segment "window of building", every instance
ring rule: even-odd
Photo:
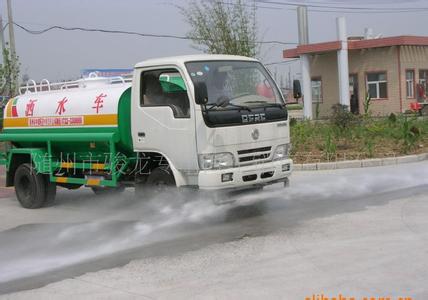
[[[415,98],[415,74],[414,70],[406,70],[406,97],[409,98]]]
[[[428,70],[419,70],[419,83],[422,90],[418,92],[422,95],[419,95],[419,97],[425,97],[423,96],[427,95],[428,89]]]
[[[315,103],[321,103],[322,101],[322,83],[321,78],[312,78],[311,82],[312,96],[312,102]]]
[[[185,83],[181,75],[177,70],[171,69],[166,70],[156,70],[144,72],[141,75],[141,95],[140,102],[141,106],[168,106],[172,109],[175,118],[190,118],[190,106]]]
[[[378,72],[374,73],[371,73],[367,74],[367,89],[369,94],[372,99],[386,99],[387,97],[387,79],[386,72]]]

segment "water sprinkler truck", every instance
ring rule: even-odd
[[[147,60],[136,65],[131,78],[90,76],[73,82],[50,83],[46,80],[22,87],[18,96],[10,99],[4,108],[3,127],[0,138],[6,144],[0,160],[6,169],[6,186],[14,186],[17,198],[24,208],[38,208],[51,203],[55,198],[57,186],[73,190],[85,185],[98,194],[122,191],[126,187],[135,187],[136,194],[144,198],[151,188],[159,189],[175,187],[224,192],[237,190],[258,188],[275,183],[287,183],[292,170],[292,161],[289,157],[290,143],[288,115],[283,97],[278,87],[264,66],[257,60],[244,57],[221,55],[195,55]]]

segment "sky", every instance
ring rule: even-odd
[[[132,68],[136,63],[149,58],[200,53],[200,51],[193,48],[191,41],[173,39],[132,36],[92,32],[69,32],[55,30],[39,35],[32,35],[15,26],[16,50],[21,62],[21,75],[26,74],[37,81],[46,78],[52,81],[77,78],[80,74],[80,70],[86,68]],[[345,16],[349,35],[363,35],[365,27],[372,27],[375,34],[386,36],[403,35],[427,35],[428,9],[428,0],[390,1],[374,0],[316,0],[296,1],[277,0],[258,3],[257,18],[259,28],[260,40],[276,40],[286,42],[297,42],[297,16],[294,5],[283,4],[307,4],[309,8],[309,42],[322,42],[336,39],[336,17]],[[159,34],[185,35],[189,28],[176,6],[188,6],[188,0],[115,0],[12,0],[13,15],[15,22],[33,30],[39,30],[54,25],[70,27],[85,27]],[[319,6],[379,8],[383,10],[402,8],[419,8],[415,12],[375,13],[371,12],[357,13],[344,13],[342,9],[334,12],[320,12]],[[271,44],[262,46],[260,58],[265,64],[283,62],[282,51],[293,46]],[[271,71],[281,74],[287,73],[290,67],[292,73],[298,72],[298,64],[295,62],[270,65]],[[0,7],[4,22],[7,21],[6,0],[0,0]],[[4,33],[7,40],[8,29]]]

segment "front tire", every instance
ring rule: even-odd
[[[46,180],[44,175],[40,173],[36,173],[37,171],[29,164],[25,163],[20,165],[17,169],[14,176],[15,193],[22,207],[30,209],[34,209],[42,207],[48,200],[52,201],[55,196],[54,190],[52,185]]]
[[[153,187],[160,189],[171,187],[176,185],[175,180],[170,168],[168,167],[158,167],[153,170],[148,177],[147,180],[146,184]]]
[[[158,167],[151,171],[151,172],[145,181],[141,183],[136,184],[135,189],[135,193],[138,198],[142,198],[147,199],[151,198],[157,194],[166,192],[176,186],[175,180],[171,170],[169,167]]]

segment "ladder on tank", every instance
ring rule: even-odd
[[[126,76],[103,77],[99,77],[96,72],[91,72],[87,78],[83,78],[76,80],[60,82],[50,83],[48,79],[43,79],[38,83],[33,79],[28,80],[26,85],[19,88],[19,94],[22,95],[28,93],[32,93],[47,92],[65,90],[77,88],[85,88],[91,85],[91,86],[95,84],[102,85],[121,84],[132,83],[132,75]]]

